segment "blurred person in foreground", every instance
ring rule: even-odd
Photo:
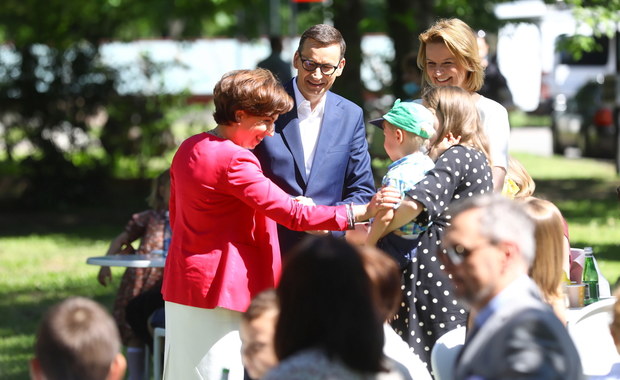
[[[96,302],[82,297],[71,297],[51,307],[45,314],[39,326],[35,343],[35,358],[30,361],[30,376],[32,380],[123,380],[126,369],[126,361],[121,352],[121,343],[119,333],[115,322],[106,310]]]
[[[242,343],[241,351],[243,364],[249,375],[252,379],[257,380],[262,379],[268,371],[278,364],[278,360],[275,352],[274,343],[275,329],[279,313],[279,305],[276,290],[272,288],[262,292],[252,299],[248,308],[242,315],[241,327],[239,333]]]
[[[432,378],[426,365],[419,356],[412,352],[408,345],[395,331],[388,323],[394,317],[399,307],[402,297],[400,268],[396,260],[379,249],[369,246],[359,246],[358,251],[361,256],[363,264],[373,286],[373,292],[380,317],[385,321],[383,325],[385,340],[383,351],[385,355],[406,367],[412,379],[417,380],[431,380]]]
[[[340,32],[332,26],[321,24],[308,28],[301,36],[298,48],[293,57],[293,63],[298,75],[285,85],[286,92],[294,99],[294,107],[276,120],[273,138],[263,140],[254,151],[260,162],[265,175],[286,192],[294,196],[303,195],[319,205],[359,204],[368,202],[376,191],[366,137],[366,130],[362,108],[329,90],[344,70],[346,44]],[[280,223],[278,229],[281,251],[283,255],[308,234],[294,231]]]
[[[239,328],[242,312],[246,310],[252,297],[263,290],[277,286],[281,265],[276,222],[292,230],[342,230],[354,228],[355,223],[373,217],[381,208],[392,207],[399,199],[397,192],[382,191],[368,205],[306,206],[301,198],[295,199],[265,177],[258,161],[251,151],[265,138],[273,135],[275,122],[279,115],[292,109],[293,101],[270,71],[263,69],[235,71],[225,74],[214,88],[216,129],[187,138],[175,154],[171,168],[170,224],[174,232],[166,262],[162,289],[165,302],[166,333],[164,367],[164,379],[219,379],[218,365],[200,362],[218,340]]]
[[[275,334],[275,348],[280,364],[266,374],[264,380],[329,379],[411,379],[406,369],[398,363],[386,357],[383,352],[384,343],[383,316],[377,311],[373,287],[357,249],[344,240],[330,236],[308,237],[286,257],[281,281],[277,289],[280,306],[280,311]]]
[[[452,222],[442,242],[447,253],[440,256],[455,286],[457,296],[470,306],[475,317],[472,328],[468,332],[465,343],[456,361],[455,380],[476,379],[554,379],[573,380],[584,379],[579,355],[566,329],[543,298],[539,289],[528,275],[535,253],[535,230],[533,222],[519,203],[494,194],[469,198],[454,206]]]

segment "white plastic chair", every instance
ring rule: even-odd
[[[446,333],[438,338],[431,352],[431,364],[435,380],[452,380],[454,375],[454,369],[455,361],[459,353],[463,346],[465,339],[466,330],[465,326],[461,326]]]
[[[581,359],[584,374],[590,376],[607,374],[613,363],[620,361],[620,356],[618,354],[609,329],[609,325],[613,317],[613,307],[616,299],[612,297],[598,301],[577,311],[571,311],[567,325],[569,334],[573,340]]]

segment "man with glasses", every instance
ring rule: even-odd
[[[295,101],[295,107],[288,113],[280,116],[276,122],[274,136],[265,140],[254,149],[266,176],[292,196],[302,195],[321,205],[333,205],[347,203],[364,203],[369,201],[375,191],[368,150],[363,113],[360,107],[329,90],[344,68],[346,44],[340,32],[332,26],[322,24],[311,27],[302,34],[298,48],[293,57],[293,63],[298,75],[284,86]],[[284,254],[305,236],[304,232],[292,231],[278,225],[281,250]]]
[[[456,295],[471,307],[472,326],[457,360],[455,368],[455,379],[583,379],[582,369],[577,351],[566,329],[551,309],[542,299],[540,292],[527,273],[535,255],[534,225],[520,204],[496,194],[468,198],[454,206],[452,222],[442,242],[447,254],[440,256],[455,286]]]

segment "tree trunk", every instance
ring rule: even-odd
[[[333,91],[363,107],[363,93],[364,89],[361,79],[360,69],[362,60],[361,43],[362,36],[359,25],[363,17],[363,6],[361,0],[333,0],[334,20],[334,25],[342,34],[346,43],[346,65],[342,75],[335,82]]]
[[[392,88],[396,98],[402,98],[406,96],[403,90],[403,70],[402,63],[405,57],[411,52],[417,52],[419,44],[418,35],[426,29],[432,22],[434,13],[433,8],[433,3],[427,0],[387,0],[386,3],[387,32],[394,44],[395,54],[394,60],[392,63],[392,71],[393,79]]]

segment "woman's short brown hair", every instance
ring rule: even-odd
[[[214,119],[219,124],[226,125],[236,122],[236,111],[242,110],[254,116],[270,116],[283,114],[291,110],[294,102],[280,83],[269,70],[260,68],[253,70],[242,70],[232,71],[224,75],[214,88],[214,100],[215,108]]]
[[[468,73],[463,88],[470,92],[478,91],[482,86],[484,82],[484,69],[481,64],[478,49],[477,37],[473,30],[464,22],[456,17],[449,19],[440,19],[428,29],[419,35],[420,44],[417,61],[418,67],[423,71],[422,83],[423,87],[431,83],[426,68],[426,45],[432,43],[443,43],[454,56],[459,65],[465,68]]]

